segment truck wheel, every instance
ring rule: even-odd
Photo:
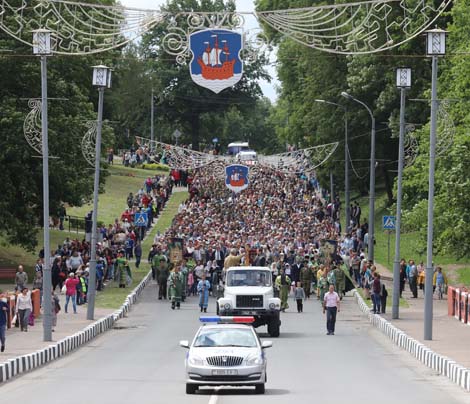
[[[217,301],[216,303],[216,314],[219,315],[220,313],[219,305]]]
[[[255,394],[265,394],[265,384],[263,383],[261,384],[256,384],[255,387]]]
[[[275,337],[275,338],[279,337],[280,333],[280,321],[278,316],[271,318],[268,323],[268,332],[271,337]]]
[[[186,386],[186,394],[195,394],[195,393],[198,389],[198,385],[189,383],[187,383]]]

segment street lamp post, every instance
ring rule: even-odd
[[[446,37],[446,31],[437,28],[426,32],[427,40],[427,56],[432,56],[432,81],[431,104],[430,140],[429,163],[429,186],[428,191],[427,252],[427,258],[425,274],[425,286],[424,337],[425,340],[432,340],[433,306],[433,295],[432,291],[433,285],[433,233],[434,187],[435,156],[436,142],[437,114],[438,109],[437,86],[438,57],[445,55]]]
[[[90,260],[89,277],[87,300],[88,301],[87,314],[87,320],[94,320],[94,312],[96,289],[96,255],[97,233],[97,222],[98,200],[100,169],[101,145],[101,139],[103,112],[104,90],[111,87],[111,71],[107,66],[100,65],[93,67],[93,79],[92,84],[98,88],[99,95],[98,108],[98,114],[97,129],[95,149],[95,164],[94,187],[94,194],[92,218],[91,254]]]
[[[33,30],[33,54],[41,56],[41,120],[42,142],[43,176],[43,221],[44,243],[43,293],[43,337],[44,341],[52,341],[52,283],[51,274],[50,251],[49,218],[49,168],[48,161],[49,157],[48,144],[48,116],[47,93],[47,57],[51,55],[52,51],[51,46],[51,31],[44,29]]]
[[[343,109],[344,113],[344,119],[345,141],[345,220],[346,218],[345,227],[345,232],[347,233],[350,222],[350,202],[349,179],[349,161],[348,138],[348,129],[347,112],[347,108],[340,104],[328,101],[321,99],[315,99],[315,102],[323,103],[335,106]]]
[[[399,149],[398,168],[397,191],[396,214],[395,254],[393,272],[393,289],[392,312],[392,319],[399,319],[400,280],[400,248],[401,214],[402,190],[402,180],[404,156],[405,117],[405,112],[406,90],[411,87],[411,68],[398,68],[396,71],[396,86],[401,90],[400,113]]]
[[[356,102],[363,106],[368,112],[370,116],[371,120],[371,140],[370,163],[370,179],[369,202],[369,219],[368,242],[368,259],[374,261],[374,243],[375,231],[374,227],[375,217],[375,167],[376,163],[375,158],[375,152],[376,130],[375,119],[373,114],[370,108],[363,102],[355,98],[346,92],[342,92],[341,95],[348,99]]]

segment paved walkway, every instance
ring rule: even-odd
[[[387,307],[387,313],[384,317],[410,336],[423,343],[437,353],[444,355],[454,360],[465,367],[470,368],[470,351],[469,347],[470,335],[470,327],[447,315],[447,296],[445,295],[443,300],[438,300],[437,295],[434,295],[433,304],[433,341],[424,341],[424,296],[422,291],[418,289],[418,298],[414,300],[407,283],[403,296],[408,304],[408,308],[400,307],[400,318],[392,321],[391,314],[392,307]],[[378,270],[381,275],[392,278],[392,273],[386,268],[380,264],[376,264]],[[385,283],[390,295],[392,295],[393,288],[392,281],[386,281]]]

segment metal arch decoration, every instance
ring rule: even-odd
[[[139,146],[153,151],[172,168],[181,169],[194,169],[212,165],[217,173],[224,174],[224,167],[237,162],[234,156],[228,156],[216,155],[196,151],[186,148],[155,141],[145,138],[136,136],[136,141]],[[258,155],[256,165],[262,167],[268,167],[283,172],[289,173],[310,172],[326,162],[334,152],[338,146],[338,142],[326,144],[279,154],[269,155]]]
[[[325,144],[283,153],[266,156],[262,155],[258,156],[258,163],[262,166],[267,166],[283,172],[309,172],[323,164],[330,158],[338,146],[338,141],[333,143]]]
[[[343,54],[363,54],[379,52],[396,47],[415,37],[431,26],[452,1],[442,0],[436,7],[433,0],[373,0],[360,2],[261,12],[256,13],[258,20],[268,25],[275,30],[302,44],[315,49],[332,53]]]
[[[436,155],[440,156],[446,153],[447,150],[452,146],[454,139],[456,130],[454,122],[449,112],[450,108],[450,100],[442,100],[439,102],[439,106],[437,114],[437,130]]]
[[[53,45],[53,52],[57,54],[82,55],[102,52],[118,48],[136,39],[162,21],[165,15],[155,10],[147,10],[123,7],[118,5],[114,6],[59,0],[38,0],[17,2],[13,0],[3,0],[0,6],[0,29],[16,39],[31,46],[31,29],[44,28],[52,31]]]
[[[92,121],[87,121],[85,125],[89,128],[88,129],[81,141],[81,148],[83,156],[87,162],[91,167],[95,167],[95,158],[96,154],[95,150],[96,144],[97,126],[98,122],[95,120],[90,120]]]
[[[3,0],[0,5],[0,29],[23,43],[31,45],[31,29],[44,28],[51,30],[55,40],[54,53],[77,55],[91,54],[119,48],[144,34],[165,20],[169,20],[168,31],[161,46],[168,52],[176,56],[179,62],[184,63],[188,55],[188,35],[198,30],[210,28],[242,29],[245,15],[253,15],[261,23],[266,24],[288,37],[311,48],[338,54],[362,54],[378,52],[396,47],[415,37],[433,24],[451,2],[451,0],[441,0],[435,5],[435,0],[378,0],[272,11],[207,13],[203,12],[182,12],[175,14],[154,10],[130,8],[117,5],[110,6],[64,0],[23,0],[18,4],[12,0]],[[266,43],[262,36],[256,36],[255,44]]]
[[[32,109],[27,115],[24,121],[23,128],[24,136],[29,145],[38,153],[42,156],[42,115],[41,108],[42,104],[41,99],[30,99],[28,102],[28,107]]]
[[[405,131],[404,154],[404,168],[407,168],[413,165],[419,153],[419,144],[417,139],[413,133],[416,128],[414,124],[407,124],[405,127]]]

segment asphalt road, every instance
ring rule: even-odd
[[[118,322],[117,327],[76,352],[39,370],[18,378],[0,387],[1,402],[32,401],[36,404],[74,404],[93,403],[108,404],[203,403],[208,404],[255,403],[297,403],[316,402],[324,404],[333,403],[427,403],[470,403],[469,395],[415,361],[410,355],[391,345],[389,341],[367,323],[351,297],[345,299],[338,319],[336,336],[326,336],[325,320],[317,300],[307,301],[302,315],[291,310],[282,316],[281,338],[273,339],[274,346],[268,350],[268,379],[266,394],[262,396],[255,395],[251,389],[218,388],[202,390],[192,397],[185,394],[184,373],[184,360],[185,350],[178,345],[179,340],[192,338],[199,325],[197,299],[192,297],[179,311],[171,311],[169,303],[156,300],[156,285],[150,285],[144,292],[142,300],[134,309],[128,318]],[[263,326],[258,329],[262,338],[269,339]],[[214,312],[214,302],[210,301],[211,308]]]

